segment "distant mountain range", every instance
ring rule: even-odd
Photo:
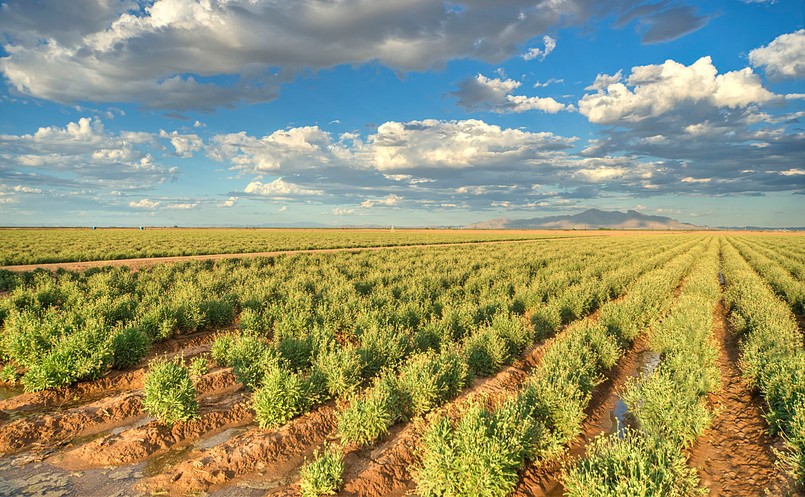
[[[629,210],[625,213],[617,211],[605,211],[597,209],[590,209],[578,214],[558,216],[540,217],[529,219],[514,219],[500,218],[468,225],[467,228],[478,229],[632,229],[661,230],[688,230],[705,229],[707,228],[687,223],[682,223],[677,220],[663,216],[655,216],[643,214],[634,210]]]

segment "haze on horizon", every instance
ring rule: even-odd
[[[6,0],[0,3],[0,117],[0,225],[292,225],[309,221],[329,225],[463,225],[495,218],[526,218],[578,213],[585,209],[636,210],[703,226],[802,226],[805,213],[805,0],[638,1],[535,0],[358,0],[289,2],[277,0]]]

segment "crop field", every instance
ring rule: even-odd
[[[124,229],[106,228],[102,229],[76,228],[42,229],[0,229],[0,266],[47,263],[220,254],[238,254],[298,250],[409,245],[535,239],[571,236],[600,235],[594,232],[486,230],[334,229],[245,229],[241,228],[167,229]]]
[[[65,249],[56,254],[59,236],[42,229],[43,244],[27,255],[23,236],[0,242],[5,263],[89,260],[147,256],[392,245],[438,245],[169,262],[138,267],[111,265],[80,270],[0,271],[0,495],[41,496],[96,495],[347,496],[735,496],[800,495],[805,482],[805,237],[798,234],[621,232],[554,233],[540,232],[268,230],[230,230],[244,237],[230,241],[215,230],[132,231],[92,244],[92,238],[117,232],[65,231]],[[157,233],[139,246],[128,238]]]

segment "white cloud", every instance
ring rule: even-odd
[[[252,181],[244,188],[244,192],[247,193],[265,197],[272,197],[283,198],[291,196],[312,195],[322,195],[324,191],[305,188],[295,184],[284,181],[282,176],[269,183],[263,183],[259,181]]]
[[[232,196],[218,206],[223,207],[232,207],[236,205],[239,199],[240,198],[236,196]]]
[[[360,205],[361,208],[372,208],[379,205],[382,206],[394,206],[398,204],[403,198],[395,194],[391,194],[387,196],[379,199],[368,199],[362,202]]]
[[[132,201],[128,203],[131,208],[152,210],[155,209],[161,205],[161,202],[157,201],[152,201],[146,198],[136,201]]]
[[[194,128],[206,128],[206,124],[201,122],[198,120],[196,120],[193,125]]]
[[[235,169],[254,173],[279,171],[283,166],[292,165],[297,169],[308,167],[316,167],[326,164],[336,162],[343,156],[341,147],[332,141],[332,136],[317,126],[306,126],[277,131],[261,138],[251,137],[244,132],[213,136],[212,142],[207,148],[207,155],[219,161],[229,160]]]
[[[536,48],[531,48],[525,53],[521,56],[523,60],[528,61],[538,59],[542,61],[555,49],[556,45],[556,40],[550,36],[546,35],[543,37],[544,49]]]
[[[197,208],[200,204],[197,202],[182,202],[180,203],[175,203],[167,205],[167,209],[182,210],[189,210]]]
[[[338,216],[349,215],[354,213],[354,209],[335,208],[330,212],[334,215]]]
[[[792,168],[784,171],[780,171],[780,174],[784,176],[794,176],[805,175],[805,169],[801,169],[797,168],[797,169]]]
[[[498,113],[518,113],[533,110],[538,110],[548,113],[554,113],[565,110],[574,110],[573,106],[563,104],[550,97],[543,98],[535,96],[531,97],[511,94],[521,86],[520,82],[511,79],[489,78],[479,74],[473,78],[470,78],[459,83],[459,89],[450,94],[458,98],[458,104],[468,110],[487,110]]]
[[[612,83],[593,94],[586,94],[579,102],[579,110],[591,122],[602,124],[612,124],[620,121],[635,122],[650,117],[656,117],[676,110],[684,104],[708,105],[718,108],[740,108],[755,104],[767,102],[778,97],[764,88],[759,77],[748,68],[719,75],[709,56],[700,59],[689,67],[668,59],[664,64],[633,67],[627,83],[633,90],[622,83]],[[608,79],[599,75],[602,82]]]
[[[570,147],[574,140],[557,136],[551,133],[534,133],[513,129],[506,129],[477,120],[451,121],[426,120],[404,123],[388,122],[378,127],[377,133],[368,137],[365,149],[372,166],[383,172],[410,170],[425,168],[446,168],[455,169],[503,166],[508,163],[526,161]]]
[[[288,2],[243,0],[159,0],[145,3],[141,10],[136,2],[99,2],[85,0],[71,9],[51,0],[47,7],[31,8],[26,0],[7,0],[0,22],[0,28],[7,36],[0,68],[12,87],[24,94],[60,102],[90,101],[133,101],[152,107],[180,109],[208,109],[241,101],[254,102],[275,99],[279,85],[305,69],[317,70],[341,65],[377,62],[398,71],[424,70],[445,64],[451,60],[469,58],[494,63],[509,59],[520,46],[554,26],[582,23],[593,15],[605,16],[622,8],[619,4],[597,9],[589,0],[567,0],[535,3],[524,0],[509,2],[462,2],[456,10],[440,2],[416,0],[375,1],[361,0]],[[238,82],[227,86],[202,79],[217,75],[239,75]]]
[[[547,87],[554,84],[559,84],[564,83],[564,79],[550,78],[547,81],[543,82],[536,82],[533,86],[534,88],[538,88]]]
[[[595,81],[590,85],[584,88],[589,91],[596,91],[594,90],[602,91],[606,90],[610,85],[621,82],[623,78],[621,69],[616,74],[612,75],[602,74],[601,73],[597,74]]]
[[[805,29],[801,29],[792,33],[784,34],[779,36],[767,45],[753,50],[749,54],[749,60],[754,67],[764,67],[768,76],[775,79],[788,78],[805,78]]]
[[[194,152],[201,150],[203,147],[203,141],[197,134],[181,134],[176,131],[169,133],[161,129],[159,136],[163,138],[169,138],[175,150],[177,155],[186,158],[191,158]]]

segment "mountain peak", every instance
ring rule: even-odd
[[[468,228],[483,229],[597,229],[603,228],[610,229],[677,230],[684,230],[701,229],[702,227],[686,223],[682,223],[669,217],[647,215],[631,209],[625,213],[618,211],[606,211],[595,208],[590,208],[580,213],[572,215],[541,217],[529,219],[511,219],[501,218],[469,225]]]

